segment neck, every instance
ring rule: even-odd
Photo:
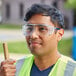
[[[35,56],[35,62],[36,66],[40,69],[38,70],[44,70],[55,64],[60,57],[61,56],[58,51],[52,53],[49,55],[39,57],[41,56]]]

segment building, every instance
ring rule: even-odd
[[[2,21],[1,10],[2,6],[1,8],[2,5],[2,1],[0,0],[0,24]]]
[[[2,22],[5,23],[19,24],[24,24],[24,19],[25,11],[26,13],[28,6],[29,8],[32,4],[36,3],[40,3],[44,4],[53,5],[59,9],[61,10],[61,11],[64,15],[65,21],[65,25],[66,29],[72,29],[73,25],[73,13],[72,9],[68,9],[68,11],[65,7],[64,9],[64,2],[67,0],[2,0],[2,4],[3,2],[2,7],[2,20],[3,18]]]

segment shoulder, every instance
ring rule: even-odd
[[[19,72],[23,65],[25,61],[27,61],[34,56],[30,54],[31,55],[24,56],[26,57],[18,60],[17,59],[16,66],[16,76],[18,76]]]
[[[60,59],[63,64],[66,64],[66,66],[69,65],[67,66],[72,67],[76,68],[76,60],[75,62],[72,58],[62,55]]]
[[[61,58],[61,62],[62,60],[65,64],[66,63],[69,61],[76,64],[76,61],[75,61],[71,58],[67,56],[63,55],[62,54],[60,60]]]
[[[76,60],[75,62],[72,58],[65,56],[62,55],[61,58],[61,62],[64,64],[66,64],[65,74],[68,73],[68,76],[72,75],[70,76],[76,76]]]
[[[25,57],[18,60],[17,59],[17,63],[23,62],[28,59],[32,58],[34,56],[31,54],[27,55]]]

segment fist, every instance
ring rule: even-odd
[[[1,61],[0,70],[0,76],[15,76],[16,68],[17,67],[13,64],[17,61],[13,60],[6,60],[2,62]]]

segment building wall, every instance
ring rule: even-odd
[[[3,23],[7,23],[20,24],[24,24],[25,22],[24,21],[24,16],[27,10],[27,8],[31,6],[32,4],[37,3],[41,3],[45,4],[43,3],[50,5],[52,5],[54,1],[55,3],[56,0],[3,0],[2,10],[3,9],[2,11]],[[66,28],[72,29],[73,21],[73,14],[72,10],[68,10],[64,8],[64,4],[63,0],[58,0],[60,1],[57,1],[57,7],[59,8],[66,18],[68,22],[66,25]],[[10,6],[10,18],[7,18],[6,15],[6,5],[9,4]],[[21,19],[20,16],[20,4],[22,3],[24,8],[23,9],[23,16]]]
[[[64,3],[63,5],[63,1],[60,0],[58,4],[58,8],[60,9],[64,16],[65,19],[66,17],[65,22],[65,27],[68,29],[72,29],[73,27],[73,11],[74,10],[65,8]]]
[[[2,10],[1,7],[2,5],[1,0],[0,1],[0,24],[2,20],[1,11]]]
[[[20,6],[19,6],[21,2],[24,6],[24,10],[22,11],[26,12],[26,9],[32,5],[32,4],[36,3],[40,3],[40,0],[36,1],[37,0],[29,0],[31,1],[27,0],[3,0],[3,8],[2,6],[3,10],[2,13],[3,11],[2,17],[3,15],[3,22],[6,23],[11,23],[16,24],[14,23],[19,24],[20,24],[24,23],[23,18],[20,18],[20,11],[19,13],[20,9]],[[6,5],[9,4],[10,4],[10,17],[9,20],[6,16]],[[24,13],[23,16],[24,18]]]

